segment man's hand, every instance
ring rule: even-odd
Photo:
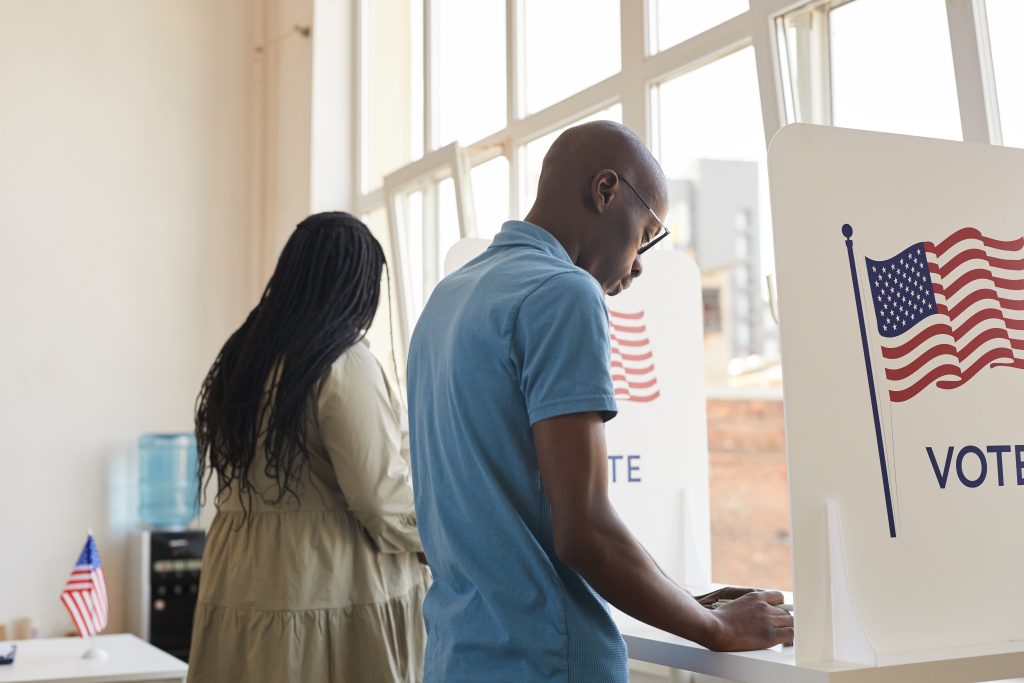
[[[745,594],[711,611],[716,618],[717,626],[706,646],[716,651],[743,651],[761,649],[780,644],[793,642],[794,634],[794,617],[786,610],[775,606],[783,603],[784,599],[783,595],[776,591],[754,591]]]
[[[742,587],[730,587],[721,588],[703,595],[693,596],[699,603],[705,607],[710,608],[719,600],[733,600],[747,594],[761,589]]]

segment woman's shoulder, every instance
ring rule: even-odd
[[[356,383],[360,384],[383,385],[385,381],[383,371],[378,360],[364,341],[359,341],[348,348],[332,363],[324,379],[325,386]]]

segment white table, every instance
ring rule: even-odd
[[[1005,651],[965,652],[956,657],[932,661],[895,663],[884,666],[872,667],[836,662],[796,665],[794,648],[778,646],[769,650],[737,653],[712,652],[701,646],[632,620],[622,619],[619,627],[627,644],[629,658],[693,672],[706,674],[748,683],[973,683],[1024,676],[1024,644],[1018,644],[1015,652],[1010,646]]]
[[[91,640],[78,638],[59,638],[16,641],[17,651],[14,664],[0,666],[0,683],[105,683],[109,682],[130,683],[140,682],[181,683],[187,675],[187,665],[135,636],[129,634],[97,635],[96,646],[110,654],[106,661],[83,660],[81,655],[91,647]]]

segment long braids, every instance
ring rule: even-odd
[[[289,494],[297,497],[296,478],[310,456],[307,431],[315,387],[339,355],[362,338],[374,318],[379,299],[382,270],[386,266],[383,250],[364,224],[348,213],[330,212],[312,215],[299,224],[284,247],[273,274],[257,305],[224,345],[206,377],[197,400],[195,422],[199,454],[200,494],[215,470],[220,487],[216,502],[222,502],[237,485],[244,511],[250,511],[254,493],[265,499],[268,492],[254,490],[250,471],[259,450],[265,454],[264,473],[278,485],[267,501],[275,504]]]

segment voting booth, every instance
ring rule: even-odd
[[[1024,170],[1024,150],[796,124],[783,129],[772,142],[769,155],[793,526],[797,663],[842,661],[874,666],[920,662],[1024,652],[1024,592],[1019,589],[1024,558]]]
[[[706,408],[704,400],[702,305],[699,269],[686,253],[657,249],[644,255],[644,274],[621,294],[607,298],[612,347],[611,371],[619,413],[606,427],[609,464],[609,494],[616,511],[656,561],[677,583],[700,586],[710,583],[710,527]],[[445,262],[445,274],[453,272],[485,250],[490,241],[479,239],[463,239],[451,248]]]

